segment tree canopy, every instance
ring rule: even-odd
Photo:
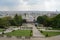
[[[43,15],[45,16],[39,16],[37,17],[37,21],[39,24],[43,24],[44,26],[51,27],[60,27],[60,14],[56,15],[58,16],[52,17],[53,18]]]
[[[9,19],[9,17],[2,17],[4,18],[0,18],[0,27],[3,26],[1,27],[8,28],[10,26]]]
[[[22,16],[21,15],[17,15],[17,14],[13,17],[15,18],[13,18],[9,16],[4,17],[0,18],[0,29],[1,27],[8,28],[10,26],[21,26],[22,24]]]

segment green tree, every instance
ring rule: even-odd
[[[15,20],[11,19],[13,20],[9,20],[9,21],[11,25],[12,26],[16,26],[16,24]]]
[[[43,24],[44,18],[42,16],[38,16],[37,18],[37,22],[41,24]]]
[[[8,28],[10,24],[9,21],[8,17],[4,17],[0,19],[0,26],[5,27],[3,28]]]
[[[40,24],[44,24],[42,25],[48,27],[51,26],[52,20],[51,18],[45,15],[41,16],[38,16],[37,18],[37,22]]]
[[[14,22],[17,27],[22,25],[22,16],[20,14],[18,17],[17,13],[14,18]]]
[[[52,27],[60,28],[60,14],[58,14],[58,15],[54,17],[52,23]]]

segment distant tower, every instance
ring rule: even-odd
[[[56,12],[57,13],[58,13],[57,9]]]
[[[57,13],[57,10],[56,11]]]

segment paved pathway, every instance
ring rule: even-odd
[[[40,30],[44,31],[55,32],[60,32],[60,30],[49,30],[41,29],[37,29]]]
[[[21,28],[19,27],[17,28],[9,28],[4,31],[4,33],[12,32],[13,30],[17,30]],[[1,32],[0,32],[1,35],[3,33]]]
[[[56,36],[46,38],[46,40],[60,40],[60,35]]]
[[[45,38],[37,38],[25,39],[24,40],[60,40],[60,35],[58,36],[51,37]],[[9,37],[0,37],[0,40],[22,40],[24,39],[22,39],[15,37],[7,38]]]
[[[29,26],[33,27],[32,31],[33,29],[33,37],[43,37],[45,36],[41,34],[39,30],[38,32],[38,30],[35,26],[34,24],[26,24]]]

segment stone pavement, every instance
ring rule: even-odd
[[[46,38],[46,40],[60,40],[60,35],[56,36]]]
[[[32,32],[33,30],[33,37],[43,37],[45,36],[41,34],[39,30],[38,32],[38,30],[35,26],[34,24],[29,24],[27,25],[33,27]]]

